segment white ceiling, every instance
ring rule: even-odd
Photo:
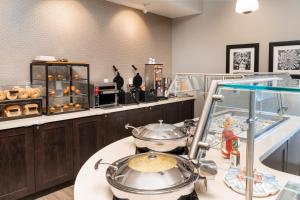
[[[106,0],[117,4],[118,4],[130,7],[141,10],[145,9],[149,12],[163,16],[171,18],[175,18],[180,17],[191,15],[200,14],[202,10],[202,0]]]

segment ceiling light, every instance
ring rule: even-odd
[[[148,13],[147,5],[148,7],[149,3],[143,3],[143,13],[146,14]]]
[[[259,9],[259,5],[258,0],[237,0],[236,5],[236,12],[240,14],[248,14],[254,12]]]

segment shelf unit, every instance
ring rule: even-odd
[[[79,111],[88,110],[90,106],[90,102],[89,85],[90,81],[89,74],[89,64],[80,62],[47,62],[35,61],[30,64],[30,79],[32,84],[37,84],[42,85],[44,89],[42,94],[43,98],[43,113],[47,115],[56,114]]]

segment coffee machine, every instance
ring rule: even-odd
[[[163,97],[164,96],[164,92],[163,73],[163,64],[145,64],[145,87],[144,89],[141,93],[141,101],[145,102],[158,101],[159,99],[159,97]]]

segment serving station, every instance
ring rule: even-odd
[[[300,180],[298,174],[284,173],[266,165],[265,161],[282,145],[298,135],[300,126],[299,121],[300,119],[296,111],[289,112],[290,104],[293,100],[293,96],[300,92],[299,87],[292,87],[282,78],[263,78],[246,80],[213,82],[208,94],[203,111],[193,135],[192,143],[186,143],[188,150],[187,154],[174,155],[169,152],[165,154],[158,153],[156,149],[146,153],[137,152],[139,135],[146,136],[142,128],[134,128],[133,137],[126,138],[109,145],[96,153],[81,168],[75,182],[75,199],[108,199],[181,199],[252,199],[263,198],[269,200],[286,199],[286,192],[297,200],[297,185]],[[136,172],[149,174],[150,171],[156,169],[164,174],[166,173],[159,167],[168,166],[167,171],[172,170],[173,162],[179,164],[176,158],[186,159],[187,165],[196,163],[199,168],[194,172],[201,176],[191,185],[182,186],[186,181],[178,180],[170,185],[160,185],[159,177],[153,176],[144,183],[140,177],[145,175],[131,177],[130,175]],[[220,117],[220,113],[224,115],[224,123],[220,130],[212,130],[211,126],[215,126],[216,118]],[[268,124],[256,130],[255,122]],[[240,120],[244,115],[236,114],[245,111],[249,113],[248,117]],[[243,127],[239,129],[230,128],[234,122]],[[174,177],[183,177],[189,173],[187,169],[182,169],[187,173]],[[233,117],[239,115],[238,120],[228,116],[229,110]],[[185,124],[181,123],[175,125],[182,128]],[[158,166],[151,166],[154,159]],[[122,169],[129,173],[123,174]],[[148,125],[148,129],[155,125]],[[166,178],[164,183],[169,183]],[[214,175],[215,179],[210,180]],[[168,157],[163,160],[163,156]],[[189,176],[184,180],[189,180]],[[244,127],[245,123],[249,126]],[[161,142],[162,146],[166,144]],[[128,183],[137,183],[132,185]]]

